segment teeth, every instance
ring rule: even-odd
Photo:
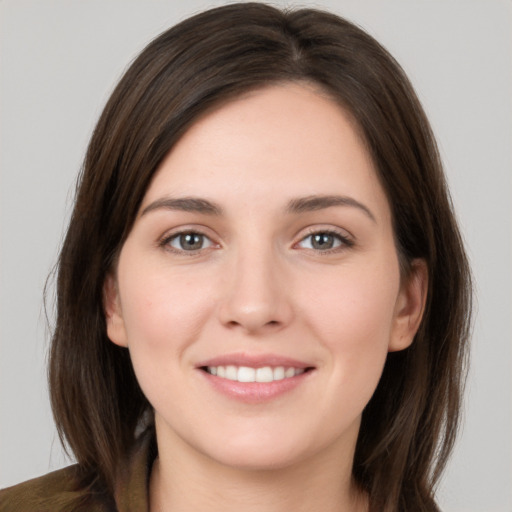
[[[273,380],[281,380],[285,378],[285,371],[284,367],[275,367],[273,371]]]
[[[261,367],[263,368],[258,368],[256,371],[256,382],[271,382],[274,380],[273,377],[273,372],[272,368],[268,367]]]
[[[283,367],[284,366],[272,367],[268,366],[259,368],[255,368],[240,366],[229,365],[225,366],[209,366],[206,368],[208,373],[226,379],[245,383],[250,382],[255,382],[266,383],[293,377],[301,374],[305,371],[303,368]]]
[[[225,378],[231,380],[237,380],[237,374],[238,374],[236,366],[233,366],[229,365],[231,366],[226,366]]]
[[[240,382],[255,382],[256,378],[256,371],[254,368],[244,367],[239,367],[236,380]]]

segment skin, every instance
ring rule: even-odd
[[[105,283],[108,338],[118,345],[128,347],[140,385],[154,408],[159,452],[151,477],[151,510],[168,510],[349,511],[366,510],[366,500],[352,482],[351,469],[362,412],[377,386],[388,351],[401,350],[410,345],[422,317],[427,279],[424,262],[415,261],[408,279],[401,278],[393,234],[390,208],[371,161],[350,117],[326,95],[308,84],[287,84],[265,88],[228,103],[197,121],[164,159],[146,193],[137,219],[122,249],[115,273]],[[218,392],[197,366],[202,361],[234,352],[253,355],[270,354],[295,358],[314,368],[294,389],[261,403],[246,403]],[[305,197],[334,195],[349,198],[348,203],[290,212],[290,201]],[[187,211],[163,206],[162,201],[186,197],[200,198],[214,203],[222,212]],[[179,233],[199,232],[199,249],[189,251]],[[319,234],[328,243],[320,248],[313,244],[312,233]]]

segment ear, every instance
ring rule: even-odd
[[[402,350],[410,346],[419,327],[422,319],[425,307],[428,285],[428,271],[426,262],[422,259],[417,259],[412,262],[410,271],[401,284],[401,288],[395,306],[395,311],[394,324],[388,348],[390,352]]]
[[[103,305],[105,314],[107,333],[108,337],[113,343],[123,347],[127,347],[127,339],[126,332],[120,301],[117,283],[115,278],[116,277],[109,273],[105,280],[103,288]]]

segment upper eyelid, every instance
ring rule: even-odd
[[[168,230],[157,239],[157,245],[161,247],[165,246],[173,239],[183,234],[192,233],[200,235],[210,240],[213,245],[220,245],[219,239],[210,232],[212,231],[204,226],[192,225],[190,226],[182,226],[174,228]]]
[[[206,237],[214,244],[218,245],[222,245],[221,238],[217,233],[207,226],[199,224],[193,224],[189,225],[179,226],[169,229],[157,239],[159,245],[167,243],[171,239],[182,234],[191,233],[196,233]],[[351,242],[353,245],[356,241],[356,237],[348,230],[339,226],[325,225],[312,225],[301,228],[292,240],[292,245],[295,245],[309,236],[319,233],[326,233],[338,236],[343,240]]]
[[[325,255],[342,252],[347,249],[353,248],[356,244],[356,239],[351,233],[344,229],[333,227],[326,227],[324,228],[316,226],[311,226],[305,233],[303,232],[299,234],[293,243],[291,247],[299,249],[297,246],[308,238],[316,234],[328,234],[337,237],[341,243],[340,246],[322,251],[306,248],[303,250],[312,250],[316,253]]]
[[[352,233],[346,229],[339,227],[335,226],[321,225],[312,225],[307,227],[300,230],[296,235],[295,239],[299,241],[303,239],[308,236],[319,233],[327,233],[337,235],[343,238],[355,241],[356,237]]]
[[[214,236],[211,229],[206,226],[198,224],[191,224],[189,225],[181,225],[176,227],[170,228],[163,233],[159,238],[161,239],[173,237],[181,234],[190,233],[195,233],[203,235],[210,238]]]

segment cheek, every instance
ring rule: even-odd
[[[183,355],[186,350],[197,338],[211,307],[207,286],[199,287],[197,282],[183,277],[183,272],[180,274],[151,264],[147,265],[126,261],[119,269],[120,273],[125,269],[138,268],[137,273],[125,273],[121,282],[123,286],[120,290],[122,311],[130,354],[137,374],[140,380],[145,380],[153,375],[156,379],[160,372],[165,373],[183,362]]]
[[[180,398],[187,395],[191,401],[188,383],[183,377],[190,365],[188,356],[190,348],[198,338],[208,316],[211,303],[207,287],[199,287],[195,279],[193,283],[182,276],[175,275],[164,268],[153,265],[131,267],[139,269],[137,274],[125,275],[124,286],[120,291],[122,299],[122,307],[131,361],[141,389],[156,411],[165,411],[172,418],[187,417],[187,403]]]
[[[383,270],[381,265],[367,266],[360,268],[348,267],[340,271],[336,270],[320,281],[314,279],[304,285],[304,290],[315,289],[314,296],[305,292],[303,297],[304,311],[309,311],[308,316],[327,336],[336,345],[360,347],[362,342],[365,346],[371,346],[388,341],[393,326],[395,304],[399,289],[399,273],[396,265],[386,265]]]
[[[310,329],[313,329],[329,354],[334,386],[338,386],[338,391],[333,388],[333,395],[341,396],[340,390],[344,389],[343,396],[354,403],[354,407],[364,407],[376,388],[387,356],[389,343],[393,333],[395,303],[399,288],[399,278],[398,265],[390,264],[383,270],[381,265],[367,266],[361,269],[348,268],[320,284],[316,283],[315,300],[311,302],[311,295],[304,294],[305,306],[308,310],[307,317]]]

